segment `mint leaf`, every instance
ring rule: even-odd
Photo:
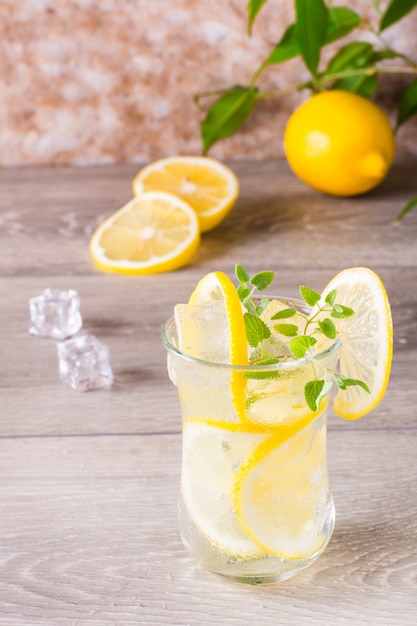
[[[343,305],[338,304],[334,304],[333,306],[333,310],[330,315],[334,318],[341,319],[349,317],[353,315],[354,314],[354,310],[349,307],[347,307]]]
[[[270,300],[269,299],[264,297],[264,298],[261,299],[261,301],[260,305],[256,306],[256,313],[259,317],[261,315],[266,308],[270,302]]]
[[[267,288],[273,281],[275,276],[274,272],[270,271],[264,271],[254,275],[250,280],[250,283],[255,286],[257,290],[261,291]]]
[[[289,307],[280,311],[279,311],[272,316],[271,315],[271,320],[285,319],[288,318],[292,317],[297,313],[297,309],[294,307]]]
[[[356,379],[346,378],[339,374],[334,376],[334,380],[339,388],[343,390],[350,386],[359,386],[363,389],[368,393],[370,393],[370,390],[367,384],[360,380]]]
[[[300,286],[299,290],[300,294],[303,299],[309,306],[313,306],[319,302],[321,298],[321,295],[315,291],[306,286]]]
[[[317,402],[322,392],[325,382],[324,380],[316,380],[318,379],[306,383],[304,390],[304,394],[306,402],[309,407],[312,411],[316,411],[318,408]]]
[[[337,334],[337,332],[335,324],[329,318],[325,318],[325,319],[318,322],[318,325],[321,331],[327,338],[331,339],[335,339]]]
[[[246,269],[241,265],[240,264],[236,264],[235,269],[235,274],[237,278],[240,283],[245,283],[249,281],[250,280],[250,276]]]
[[[279,333],[285,336],[290,337],[294,337],[298,335],[298,328],[296,325],[292,324],[288,324],[282,323],[284,324],[278,324],[274,326],[274,330]]]
[[[247,338],[248,342],[251,347],[256,348],[264,339],[268,339],[271,334],[270,330],[266,324],[258,317],[254,314],[248,312],[244,314],[244,319]]]
[[[278,369],[276,370],[266,371],[254,372],[256,371],[249,372],[245,372],[244,378],[251,379],[256,379],[260,380],[267,379],[276,379],[280,377],[280,373]],[[274,357],[275,358],[264,359],[252,364],[261,367],[268,365],[273,365],[279,363],[279,359]]]
[[[290,342],[289,347],[291,352],[296,359],[301,359],[305,356],[309,349],[317,343],[317,341],[314,337],[307,335],[301,335],[293,338]]]
[[[237,291],[239,298],[242,302],[247,299],[251,292],[250,288],[243,284],[242,284],[237,287]]]
[[[336,289],[333,289],[326,295],[325,302],[331,306],[333,306],[334,303],[337,295],[337,293]]]

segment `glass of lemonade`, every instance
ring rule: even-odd
[[[214,303],[206,310],[203,321],[198,311],[194,320],[188,306],[186,319],[192,337],[211,336],[198,358],[187,353],[179,336],[181,305],[177,305],[175,316],[168,320],[163,329],[163,342],[168,352],[168,369],[170,378],[178,390],[183,429],[183,442],[179,523],[182,540],[193,557],[206,569],[241,581],[253,583],[281,581],[293,576],[313,563],[326,548],[333,530],[335,513],[328,477],[326,458],[326,435],[327,413],[331,384],[325,385],[318,411],[312,411],[305,402],[304,386],[312,377],[312,363],[307,359],[283,359],[281,363],[234,366],[227,362],[227,351],[223,350],[224,322]],[[314,366],[325,377],[328,368],[336,369],[341,343],[336,339],[325,343],[314,359]],[[285,307],[305,307],[305,303],[276,299]]]

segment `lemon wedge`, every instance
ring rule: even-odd
[[[198,221],[192,208],[182,200],[167,192],[153,191],[145,193],[140,197],[134,198],[100,225],[92,236],[90,243],[90,250],[93,261],[98,267],[107,271],[129,274],[148,274],[176,270],[189,262],[199,246],[200,236]]]
[[[191,205],[198,217],[201,232],[209,231],[219,224],[226,216],[235,204],[239,191],[238,179],[231,169],[218,161],[207,157],[187,156],[176,156],[156,160],[140,170],[133,180],[133,190],[136,197],[149,190],[166,191],[175,195]]]
[[[362,417],[374,409],[384,396],[390,375],[393,347],[393,326],[389,300],[384,286],[378,275],[368,268],[358,267],[343,270],[330,281],[322,293],[323,300],[331,290],[337,290],[337,302],[354,310],[354,316],[334,320],[342,345],[340,353],[340,370],[344,377],[361,380],[369,386],[370,394],[358,386],[349,387],[345,390],[339,390],[334,400],[334,410],[342,418],[352,420]]]

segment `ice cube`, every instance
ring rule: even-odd
[[[92,335],[86,334],[73,337],[57,344],[59,363],[59,372],[61,380],[69,385],[74,389],[80,391],[85,391],[104,388],[110,386],[113,381],[113,374],[109,358],[109,351],[108,347],[98,341],[96,337]]]
[[[181,351],[197,358],[213,362],[226,363],[230,360],[227,322],[224,302],[219,300],[203,305],[197,305],[179,304],[175,306],[174,315],[178,336],[178,346]]]
[[[78,332],[82,326],[82,319],[79,308],[80,304],[78,293],[74,290],[62,291],[48,288],[44,290],[42,294],[31,298],[29,301],[30,317],[31,324],[29,330],[31,334],[41,337],[50,337],[60,340],[68,338]]]

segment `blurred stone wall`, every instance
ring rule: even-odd
[[[293,21],[293,0],[269,0],[258,16],[252,38],[247,37],[246,0],[0,0],[0,165],[41,164],[85,164],[147,161],[169,154],[197,154],[201,152],[199,124],[203,114],[196,108],[192,98],[199,93],[248,83],[252,74],[280,38],[286,26]],[[219,159],[274,158],[283,156],[282,136],[289,113],[308,95],[305,91],[259,102],[255,112],[239,133],[216,144],[209,154]],[[300,60],[293,60],[282,65],[267,68],[258,84],[264,90],[285,89],[308,77]],[[386,31],[386,39],[393,46],[417,59],[417,12],[416,8],[406,19]],[[394,120],[397,96],[412,79],[412,75],[383,75],[375,98]],[[417,155],[417,118],[413,118],[398,132],[397,153]],[[342,3],[376,21],[373,0],[352,0]],[[335,50],[334,46],[326,48],[322,62]]]

